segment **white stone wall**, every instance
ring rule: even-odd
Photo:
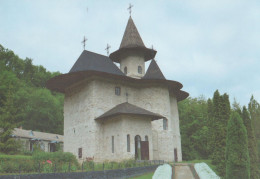
[[[147,118],[148,117],[142,118],[144,117],[130,116],[122,115],[112,119],[107,119],[99,121],[101,123],[103,130],[103,147],[102,157],[104,158],[99,161],[120,161],[128,159],[135,159],[135,136],[138,135],[140,136],[142,141],[144,141],[146,136],[148,136],[149,146],[149,157],[152,161],[153,157],[153,151],[151,123],[151,119]],[[127,137],[128,133],[130,136],[130,152],[127,152]],[[112,153],[112,136],[114,136],[114,153]]]
[[[174,157],[174,148],[177,148],[179,161],[181,161],[181,151],[178,114],[177,101],[174,95],[170,95],[167,86],[161,86],[157,84],[146,86],[136,86],[123,81],[118,81],[98,78],[94,80],[84,82],[71,88],[66,91],[64,106],[64,152],[71,152],[77,156],[78,154],[78,148],[82,147],[83,154],[83,158],[95,156],[95,161],[103,161],[104,147],[100,144],[104,143],[102,123],[98,123],[94,119],[98,117],[104,113],[117,105],[127,101],[130,103],[166,117],[168,120],[168,130],[163,130],[163,120],[157,120],[152,122],[152,137],[149,137],[149,141],[152,141],[153,145],[150,144],[154,150],[149,154],[153,153],[153,159],[157,159],[169,161],[173,161]],[[116,86],[121,88],[121,95],[119,96],[115,95],[115,88]],[[137,126],[141,123],[139,122],[135,124]],[[127,141],[125,135],[123,140]],[[127,99],[125,94],[129,94]],[[118,125],[124,125],[119,122]],[[75,133],[73,132],[75,128]]]
[[[138,55],[134,56],[128,56],[124,58],[120,61],[120,68],[123,73],[124,73],[124,68],[127,67],[127,74],[125,75],[135,78],[139,78],[139,79],[144,76],[145,72],[145,64],[144,57],[141,55],[136,54]],[[142,70],[142,72],[140,75],[138,72],[138,66],[141,66]]]

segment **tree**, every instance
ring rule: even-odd
[[[244,105],[242,112],[242,116],[244,124],[247,130],[248,142],[248,148],[250,160],[250,173],[251,179],[259,179],[260,174],[258,168],[258,162],[257,145],[257,141],[255,137],[254,130],[252,126],[252,120],[250,119],[248,111],[246,107]]]
[[[249,179],[250,177],[250,160],[249,158],[247,134],[246,128],[241,118],[237,112],[233,112],[228,122],[227,132],[226,155],[226,178],[229,179],[239,179],[237,178]]]
[[[254,98],[252,94],[250,101],[248,105],[248,109],[250,114],[250,118],[251,117],[254,128],[256,138],[259,140],[260,140],[260,105]]]
[[[229,97],[226,93],[222,95],[219,94],[218,90],[216,90],[215,94],[214,92],[213,100],[212,104],[208,103],[213,106],[211,108],[213,114],[210,115],[209,121],[209,129],[210,133],[209,138],[209,149],[211,152],[210,158],[212,159],[212,163],[216,165],[216,168],[220,176],[225,176],[225,156],[226,138],[227,122],[229,118],[230,114],[230,106]]]
[[[207,159],[208,157],[208,151],[206,147],[205,146],[207,143],[208,132],[207,121],[207,104],[206,100],[202,97],[196,98],[191,98],[189,97],[183,101],[178,104],[180,119],[180,123],[182,143],[182,149],[183,159],[186,160],[203,159]]]
[[[17,109],[14,107],[12,93],[12,86],[9,86],[8,92],[6,96],[6,99],[3,104],[3,107],[0,108],[0,151],[4,153],[8,153],[12,154],[17,153],[20,147],[19,143],[13,138],[12,137],[12,133],[14,128],[17,127],[16,117],[17,113]]]

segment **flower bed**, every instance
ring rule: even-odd
[[[156,170],[152,178],[155,179],[171,179],[172,175],[172,167],[168,164],[163,164],[165,165],[160,165]]]
[[[216,175],[214,171],[205,163],[204,162],[202,163],[196,163],[194,166],[195,169],[197,173],[200,178],[201,179],[220,179],[220,177]]]

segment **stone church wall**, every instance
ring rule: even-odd
[[[176,99],[172,94],[170,98],[168,88],[157,84],[146,86],[137,86],[125,83],[124,81],[119,81],[104,79],[93,79],[90,81],[86,81],[67,89],[64,102],[64,152],[71,152],[78,157],[78,148],[82,148],[83,159],[95,156],[94,161],[103,161],[103,155],[107,155],[104,150],[104,146],[99,144],[104,143],[103,136],[104,131],[101,123],[93,120],[117,105],[127,101],[130,103],[166,117],[168,120],[168,129],[163,131],[163,120],[156,120],[152,122],[152,131],[149,137],[149,141],[153,141],[149,145],[154,150],[149,153],[153,155],[153,159],[158,160],[173,161],[174,157],[174,148],[177,148],[179,162],[181,159],[181,151],[177,103]],[[120,96],[115,95],[115,87],[121,87],[121,92]],[[139,121],[135,126],[142,125]],[[126,136],[124,136],[122,141],[126,141]],[[125,94],[128,93],[128,98]],[[134,136],[131,136],[132,141]],[[143,141],[144,136],[141,136]],[[123,148],[126,148],[125,143]]]
[[[122,115],[112,119],[108,119],[100,122],[103,128],[103,143],[102,141],[103,146],[102,159],[99,161],[121,161],[127,159],[135,159],[135,136],[138,135],[140,136],[142,141],[145,140],[145,136],[148,136],[149,144],[149,157],[152,161],[153,157],[153,153],[152,146],[153,148],[152,139],[151,120],[148,118],[139,117]],[[128,133],[130,136],[130,152],[127,151],[127,137]],[[114,152],[112,152],[112,136],[114,136]]]

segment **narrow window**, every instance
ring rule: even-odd
[[[120,96],[121,92],[121,88],[119,87],[115,87],[115,95]]]
[[[148,141],[148,136],[146,134],[145,139],[145,141]]]
[[[140,66],[138,66],[138,73],[141,74],[142,74],[142,67]]]
[[[112,136],[112,153],[114,153],[114,136]]]
[[[78,148],[78,158],[82,158],[82,148]]]
[[[167,119],[164,118],[163,121],[163,130],[167,130],[168,126],[168,123]]]
[[[127,152],[130,152],[130,135],[128,133],[127,138]]]
[[[127,74],[127,67],[124,67],[124,74]]]

